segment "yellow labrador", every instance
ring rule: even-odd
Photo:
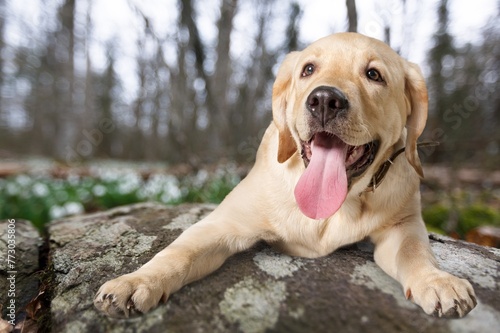
[[[113,318],[148,311],[183,286],[217,270],[230,255],[249,248],[261,239],[291,255],[311,258],[325,256],[340,247],[369,237],[375,245],[375,262],[388,274],[402,284],[406,297],[422,307],[426,313],[445,317],[462,317],[477,305],[472,284],[439,269],[430,248],[426,229],[421,216],[419,181],[423,174],[417,151],[417,139],[423,131],[427,116],[427,93],[424,80],[418,67],[402,58],[382,42],[354,33],[340,33],[321,39],[300,52],[289,53],[280,67],[273,89],[273,121],[268,128],[257,153],[256,163],[249,174],[209,216],[189,228],[177,239],[138,270],[105,283],[97,293],[94,303],[97,308]],[[397,157],[404,147],[404,155]]]

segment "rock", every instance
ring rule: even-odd
[[[50,264],[46,269],[51,288],[47,294],[50,302],[44,310],[50,319],[43,331],[62,332],[307,332],[484,332],[500,326],[500,251],[438,236],[431,235],[432,248],[444,269],[472,281],[480,304],[466,317],[459,320],[436,319],[427,315],[418,307],[405,299],[400,285],[382,272],[374,262],[371,246],[363,243],[339,250],[328,256],[317,259],[292,258],[275,252],[265,244],[260,243],[250,250],[233,256],[217,271],[204,279],[190,284],[171,296],[167,303],[142,316],[124,320],[109,319],[95,310],[92,303],[94,295],[102,283],[119,275],[135,270],[177,237],[185,229],[213,210],[214,205],[185,205],[170,207],[154,204],[140,204],[113,209],[105,212],[64,219],[50,224]]]
[[[26,309],[31,301],[37,297],[40,289],[40,261],[43,260],[41,251],[43,242],[36,228],[28,221],[16,219],[0,220],[0,303],[1,317],[6,321],[0,321],[0,325],[4,330],[0,332],[9,332],[7,323],[11,322],[15,319],[18,323],[24,323],[27,316]],[[12,297],[14,293],[16,297]]]

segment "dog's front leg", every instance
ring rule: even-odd
[[[439,269],[429,244],[428,235],[420,214],[407,217],[398,223],[372,235],[372,239],[375,244],[375,261],[385,272],[400,282],[404,289],[406,297],[422,307],[425,313],[440,317],[463,317],[477,305],[474,291],[470,283],[465,279],[461,279]]]
[[[227,258],[237,252],[247,249],[261,239],[265,239],[268,234],[264,220],[248,201],[244,205],[241,201],[241,196],[237,187],[218,208],[203,220],[192,226],[182,233],[180,237],[135,272],[121,276],[102,285],[93,301],[97,308],[111,317],[127,317],[132,314],[146,312],[157,305],[161,300],[166,301],[170,294],[178,290],[183,286],[195,280],[202,278],[220,267]],[[238,203],[234,202],[233,198],[237,199]]]

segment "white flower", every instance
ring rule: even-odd
[[[167,202],[180,196],[179,181],[175,176],[170,175],[158,174],[153,174],[148,180],[142,187],[139,191],[139,195],[141,199],[156,199],[160,194],[161,196],[160,201]]]
[[[68,202],[64,204],[64,208],[66,212],[66,215],[75,215],[80,214],[84,212],[84,208],[82,204],[78,202]]]
[[[51,219],[57,219],[62,217],[66,215],[66,211],[65,208],[57,205],[55,205],[50,208],[49,213]]]
[[[110,182],[118,180],[120,177],[121,176],[117,169],[108,168],[110,169],[105,168],[103,169],[99,169],[97,173],[98,173],[98,175],[101,180]]]
[[[84,212],[84,208],[82,204],[77,202],[69,202],[62,205],[64,206],[55,205],[50,208],[49,213],[51,219],[58,219],[69,215],[73,215],[80,214]]]
[[[209,177],[209,175],[207,171],[203,169],[200,169],[194,178],[193,183],[194,187],[202,187],[207,181]]]
[[[80,177],[79,175],[74,173],[70,173],[67,178],[68,183],[73,186],[78,186],[80,182]]]
[[[102,185],[98,184],[99,185],[95,185],[92,190],[93,194],[99,197],[105,195],[107,191],[106,187]]]
[[[162,194],[161,198],[162,202],[166,203],[173,200],[180,198],[182,194],[181,190],[178,185],[179,184],[170,182],[165,184],[163,196]]]
[[[12,196],[16,195],[20,193],[20,188],[18,184],[14,182],[9,182],[6,187],[6,191],[8,195]]]
[[[30,184],[31,182],[31,178],[29,176],[25,175],[18,175],[15,180],[18,184],[22,186],[26,186]]]
[[[119,193],[124,194],[130,193],[140,188],[142,180],[141,179],[137,173],[128,173],[123,176],[123,177],[118,185],[118,189]]]
[[[171,186],[167,188],[166,188],[164,193],[162,194],[160,198],[161,202],[166,203],[168,203],[181,197],[182,193],[182,191],[177,187]]]
[[[46,184],[40,183],[35,183],[33,186],[32,190],[33,194],[37,197],[44,197],[48,195],[49,193],[49,189]]]

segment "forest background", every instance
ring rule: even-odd
[[[476,0],[471,8],[470,2],[455,0],[316,1],[270,0],[179,0],[157,1],[119,0],[39,0],[23,1],[0,0],[0,217],[20,217],[29,219],[42,228],[46,221],[70,214],[86,212],[137,201],[155,200],[167,203],[190,201],[219,201],[248,171],[265,128],[271,120],[271,89],[278,64],[288,52],[302,48],[323,35],[343,31],[357,31],[385,41],[404,57],[419,64],[424,71],[429,89],[429,122],[421,140],[440,141],[440,146],[421,151],[428,178],[423,184],[425,215],[430,228],[463,237],[481,224],[500,225],[499,201],[500,125],[500,1]],[[125,171],[110,161],[140,161]]]

